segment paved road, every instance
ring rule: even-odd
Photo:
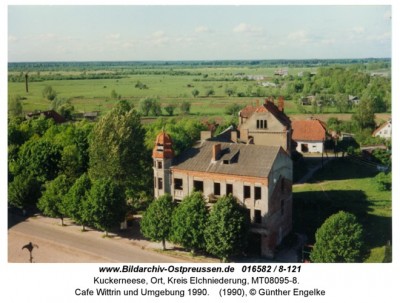
[[[111,238],[103,238],[101,233],[93,230],[85,232],[80,232],[80,227],[72,225],[61,227],[58,220],[40,217],[32,217],[9,228],[8,233],[8,262],[29,262],[29,254],[26,249],[22,250],[22,246],[30,242],[37,244],[39,248],[33,250],[33,262],[38,263],[64,263],[115,262],[146,263],[168,263],[187,262],[189,261],[157,253],[141,247],[141,242],[119,237]],[[148,242],[143,242],[143,246],[148,245]]]

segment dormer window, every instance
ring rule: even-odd
[[[256,128],[259,129],[266,129],[268,128],[267,121],[268,120],[256,120]]]

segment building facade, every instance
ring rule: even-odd
[[[373,133],[373,137],[380,137],[386,139],[391,139],[392,129],[392,122],[393,121],[389,120],[388,121],[379,126]]]
[[[323,153],[326,140],[327,140],[327,133],[325,124],[321,121],[317,119],[310,119],[308,120],[301,120],[292,122],[293,133],[292,138],[297,144],[296,150],[301,153]]]
[[[268,146],[280,146],[289,153],[291,152],[291,145],[292,131],[291,122],[284,112],[284,100],[281,96],[278,100],[278,104],[276,105],[273,99],[266,99],[264,104],[255,106],[249,105],[239,112],[239,119],[238,128],[239,132],[238,137],[239,142],[250,143],[257,145]]]
[[[232,194],[242,206],[246,207],[251,223],[251,231],[254,236],[256,244],[262,256],[273,257],[276,246],[280,244],[283,238],[292,230],[292,162],[288,153],[280,146],[270,146],[238,143],[233,140],[226,140],[226,138],[235,139],[236,130],[229,130],[230,134],[224,134],[220,137],[203,140],[175,158],[172,148],[172,138],[163,131],[157,137],[155,146],[153,150],[154,170],[154,190],[156,198],[166,193],[171,194],[174,200],[179,203],[187,195],[194,191],[201,191],[211,207],[220,196]]]

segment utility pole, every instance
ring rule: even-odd
[[[26,93],[28,93],[29,92],[28,87],[28,71],[25,75],[25,81],[26,89]]]

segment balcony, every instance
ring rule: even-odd
[[[174,191],[174,197],[177,198],[182,198],[184,197],[184,193],[183,190],[179,190],[177,189],[175,190]]]

